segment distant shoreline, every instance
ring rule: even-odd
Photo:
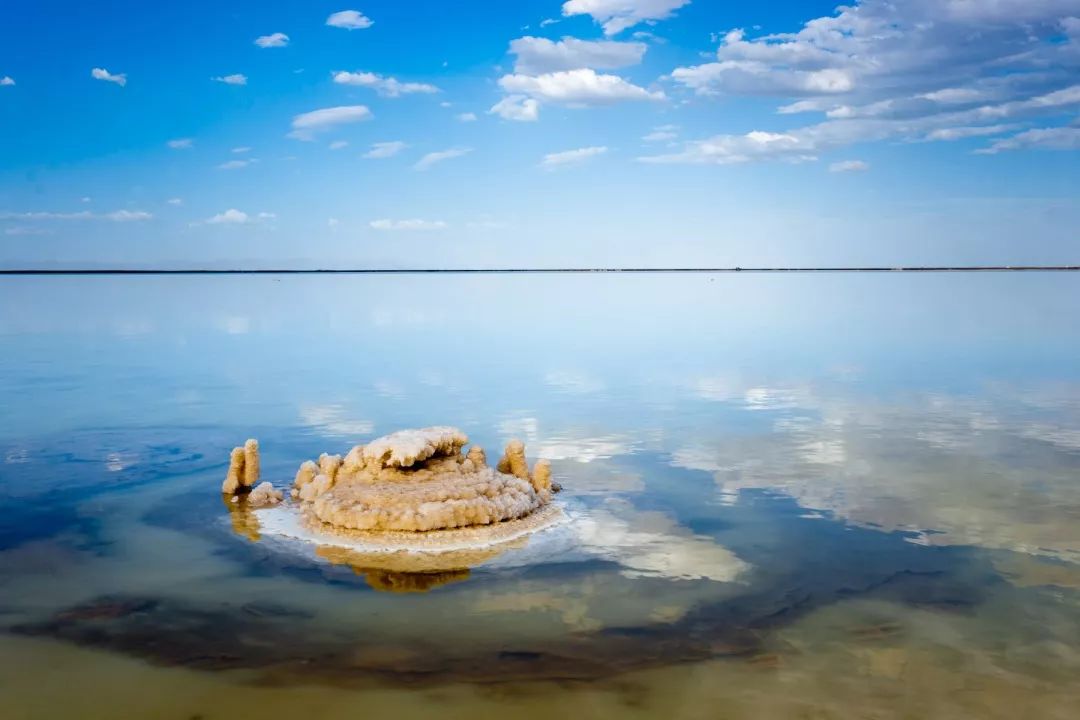
[[[691,273],[700,274],[723,273],[869,273],[906,272],[1080,272],[1080,265],[988,265],[984,266],[901,266],[793,267],[663,267],[527,268],[373,268],[327,269],[168,269],[154,268],[132,269],[45,269],[38,268],[0,269],[0,275],[227,275],[344,274],[512,274],[655,273]]]

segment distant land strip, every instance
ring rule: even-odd
[[[632,273],[694,273],[698,274],[721,273],[832,273],[939,272],[1029,272],[1036,271],[1073,272],[1080,271],[1080,265],[956,265],[952,266],[846,266],[824,267],[579,267],[553,268],[411,268],[287,269],[166,269],[162,268],[46,269],[38,268],[0,269],[0,275],[245,275],[320,274],[509,274]]]

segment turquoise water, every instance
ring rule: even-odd
[[[1072,273],[898,275],[338,276],[5,278],[0,283],[0,710],[4,717],[84,717],[353,716],[359,712],[462,716],[524,715],[724,717],[1009,717],[1072,718],[1080,687],[1080,278]],[[567,521],[515,545],[475,557],[450,572],[412,572],[324,548],[304,548],[270,534],[257,518],[222,503],[218,490],[231,447],[252,436],[261,440],[264,478],[284,487],[302,460],[408,426],[455,424],[490,451],[518,436],[531,457],[551,459]]]

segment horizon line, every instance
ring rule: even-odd
[[[101,269],[75,268],[50,269],[44,268],[22,268],[0,269],[0,275],[175,275],[232,275],[251,274],[262,275],[285,274],[499,274],[667,273],[693,273],[697,274],[746,272],[753,273],[906,272],[1080,272],[1080,265],[943,265],[939,266],[776,266],[744,267],[740,266],[720,267],[637,267],[491,268],[244,268],[223,269],[203,268],[182,269],[176,268],[105,268]]]

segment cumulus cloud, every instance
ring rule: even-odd
[[[367,120],[373,117],[371,112],[365,105],[349,105],[324,108],[297,115],[292,119],[290,137],[302,140],[312,140],[316,133],[342,125]]]
[[[652,22],[668,18],[678,9],[688,4],[691,0],[567,0],[562,7],[563,16],[569,16],[586,14],[602,25],[606,35],[613,35],[643,22]]]
[[[333,13],[326,19],[326,25],[350,30],[365,29],[370,28],[375,22],[365,16],[361,12],[354,10],[345,10]]]
[[[675,140],[678,136],[677,125],[668,125],[660,126],[655,128],[649,133],[643,136],[642,140],[646,142],[661,142]]]
[[[91,76],[96,79],[117,84],[122,87],[126,85],[127,79],[127,75],[124,73],[120,73],[114,74],[103,68],[93,68],[91,71]]]
[[[829,171],[835,173],[840,173],[863,172],[869,170],[870,165],[864,161],[858,160],[848,160],[846,161],[840,161],[830,164]]]
[[[151,213],[143,211],[133,211],[124,209],[105,213],[95,213],[87,211],[73,212],[56,212],[42,211],[20,212],[0,212],[0,220],[51,220],[66,221],[99,220],[118,222],[127,222],[148,220],[154,218]]]
[[[648,48],[641,42],[587,41],[566,36],[558,42],[544,38],[527,36],[510,41],[510,52],[516,56],[514,72],[529,75],[582,68],[605,69],[614,69],[639,64]]]
[[[720,135],[704,140],[685,143],[681,152],[664,155],[638,158],[644,162],[659,163],[716,164],[722,165],[743,163],[763,159],[779,159],[798,162],[816,159],[816,153],[820,146],[813,137],[802,137],[796,134],[754,131],[741,135]]]
[[[447,223],[440,220],[432,221],[414,218],[397,220],[389,219],[380,219],[372,221],[368,224],[374,229],[384,231],[419,231],[440,230],[447,227]]]
[[[239,146],[231,149],[231,152],[235,154],[244,154],[249,152],[253,149],[248,146]]]
[[[9,76],[0,77],[0,86],[13,86],[16,84],[13,78]]]
[[[231,207],[223,212],[203,220],[204,225],[251,225],[256,222],[264,222],[268,220],[274,220],[277,216],[273,213],[259,213],[253,216],[246,213],[233,207]],[[194,223],[194,225],[199,225],[199,223]]]
[[[172,149],[188,149],[192,148],[194,142],[192,138],[177,138],[167,141],[166,145]]]
[[[975,151],[984,154],[996,154],[1003,151],[1027,149],[1080,150],[1080,127],[1072,126],[1065,127],[1035,128],[1017,134],[1011,137],[996,141],[990,147]]]
[[[340,84],[372,88],[380,95],[393,98],[409,94],[430,94],[440,92],[439,88],[431,84],[412,82],[401,82],[392,77],[386,77],[370,72],[358,72],[336,71],[332,74],[334,83]]]
[[[537,75],[528,75],[516,73],[503,76],[499,81],[500,87],[509,94],[493,106],[490,111],[506,119],[521,121],[534,121],[538,118],[540,106],[545,103],[554,103],[576,108],[630,101],[661,101],[665,99],[663,91],[651,91],[633,84],[616,75],[600,74],[588,67],[573,70],[559,71]]]
[[[379,142],[373,143],[370,150],[362,156],[365,158],[372,159],[382,159],[391,157],[396,155],[408,146],[404,141],[388,141],[386,142]]]
[[[745,134],[728,134],[686,142],[681,151],[646,159],[656,162],[726,163],[760,159],[808,159],[826,150],[857,143],[892,139],[938,141],[997,135],[1006,130],[1003,120],[1019,121],[1052,114],[1080,105],[1080,41],[1070,34],[1071,20],[1080,10],[1080,0],[997,0],[988,3],[965,0],[861,0],[838,8],[834,15],[812,19],[794,32],[749,37],[741,28],[723,34],[713,62],[674,69],[671,81],[699,95],[766,95],[786,100],[777,111],[783,114],[820,113],[824,122],[776,133],[762,127]],[[1053,140],[1017,140],[1018,147],[1035,147],[1042,143],[1068,145],[1067,133],[1056,132]]]
[[[1016,127],[1015,125],[999,124],[1000,125],[978,126],[950,127],[936,129],[927,134],[925,139],[931,141],[953,141],[970,138],[1000,135]]]
[[[218,165],[218,169],[227,170],[231,170],[244,168],[258,161],[254,159],[234,159],[222,163]]]
[[[539,101],[523,95],[510,95],[500,100],[489,110],[489,114],[496,114],[505,119],[523,122],[533,122],[539,119]]]
[[[548,154],[544,156],[540,164],[544,168],[550,170],[562,167],[581,164],[593,157],[606,153],[609,148],[602,146],[594,146]]]
[[[432,152],[425,155],[414,165],[414,170],[425,171],[434,165],[450,159],[461,157],[473,151],[472,148],[459,147],[436,152]]]
[[[271,34],[258,37],[254,42],[259,48],[274,48],[287,46],[289,42],[289,37],[285,34],[280,32],[276,32]]]
[[[242,74],[237,73],[223,76],[216,76],[211,80],[229,85],[242,86],[247,84],[248,78]]]
[[[498,83],[508,93],[531,97],[541,102],[561,103],[573,106],[608,104],[623,101],[656,101],[665,99],[663,91],[650,91],[630,83],[618,76],[598,73],[591,69],[584,68],[574,70],[553,72],[534,76],[530,75],[514,74],[503,76]]]

